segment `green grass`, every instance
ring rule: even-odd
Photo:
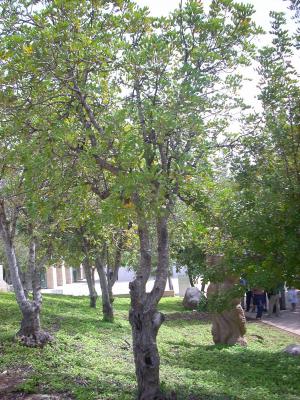
[[[21,389],[26,392],[55,393],[67,393],[77,400],[130,400],[134,398],[135,390],[135,377],[132,353],[127,343],[131,341],[131,331],[127,318],[129,299],[117,298],[114,303],[116,312],[115,324],[101,322],[100,308],[95,310],[88,307],[88,299],[83,297],[49,295],[44,297],[42,320],[43,327],[55,332],[55,343],[42,349],[31,349],[23,347],[11,339],[18,328],[20,317],[13,295],[9,294],[0,294],[0,372],[7,369],[32,366],[32,371]],[[162,386],[166,391],[175,390],[178,394],[178,399],[210,399],[293,400],[300,399],[300,359],[282,354],[281,350],[289,344],[299,342],[299,337],[290,335],[262,324],[251,323],[248,327],[249,347],[213,347],[209,323],[193,320],[172,320],[164,323],[159,332],[158,341],[161,358],[161,378]],[[166,298],[161,301],[160,310],[166,313],[183,312],[180,298]],[[263,336],[262,340],[252,335]]]

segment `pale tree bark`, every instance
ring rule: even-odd
[[[112,265],[110,265],[109,260],[109,250],[106,244],[104,246],[101,252],[98,253],[96,259],[96,268],[99,276],[102,295],[102,302],[103,320],[109,322],[113,322],[114,318],[113,303],[114,299],[112,290],[114,285],[118,278],[118,274],[121,263],[121,259],[122,255],[124,239],[124,233],[120,231],[120,234],[116,242],[116,247]]]
[[[169,288],[170,290],[174,290],[173,284],[171,276],[171,272],[169,270],[168,273],[168,282]]]
[[[107,277],[103,260],[101,256],[97,254],[96,261],[96,268],[99,276],[102,295],[102,302],[103,320],[107,322],[113,322],[114,318],[113,308],[110,299],[108,284]]]
[[[147,223],[143,216],[139,215],[138,228],[140,243],[140,265],[136,275],[136,279],[130,283],[131,306],[129,317],[132,329],[133,346],[136,374],[138,386],[138,400],[157,400],[165,398],[160,389],[159,369],[160,361],[156,340],[158,331],[164,320],[164,315],[157,311],[157,305],[164,292],[168,276],[169,260],[169,247],[167,221],[167,217],[161,217],[157,219],[156,227],[158,244],[157,253],[158,262],[155,280],[153,288],[150,293],[146,293],[146,284],[151,272],[151,263],[152,259],[151,255],[150,236]]]
[[[124,236],[123,232],[121,232],[116,242],[116,246],[114,258],[112,268],[107,262],[107,276],[108,288],[110,300],[111,303],[113,303],[114,299],[112,290],[115,283],[118,279],[118,275],[121,264],[122,253],[123,249],[124,240]],[[109,257],[107,257],[108,261]]]
[[[89,257],[87,255],[82,262],[85,273],[86,278],[89,291],[90,303],[90,307],[95,308],[96,308],[96,304],[98,296],[97,292],[95,288],[94,270],[90,263]]]
[[[19,307],[22,314],[22,319],[20,329],[16,335],[23,344],[30,347],[43,346],[52,339],[49,333],[46,332],[41,329],[40,320],[40,312],[42,304],[42,299],[39,275],[39,268],[37,268],[35,261],[35,240],[32,238],[29,245],[29,256],[28,265],[32,280],[33,301],[27,299],[20,277],[13,240],[16,220],[9,221],[7,217],[3,200],[0,200],[0,230],[3,240],[10,271],[11,280]]]

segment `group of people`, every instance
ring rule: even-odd
[[[280,313],[280,302],[281,292],[280,288],[274,288],[266,291],[262,288],[254,288],[246,291],[246,311],[250,311],[251,306],[252,304],[252,311],[255,312],[256,310],[256,319],[261,319],[263,312],[268,312],[267,316],[272,316],[274,312],[278,317]],[[296,306],[298,302],[297,291],[294,287],[288,288],[288,300],[291,306],[292,312],[296,311]],[[267,297],[268,299],[268,310],[267,307]]]

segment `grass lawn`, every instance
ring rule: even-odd
[[[30,371],[26,380],[19,389],[28,393],[63,393],[65,397],[81,400],[134,400],[135,388],[135,379],[133,359],[131,348],[131,332],[127,317],[130,299],[119,298],[115,299],[116,320],[114,324],[101,322],[101,314],[99,308],[90,310],[87,298],[81,297],[50,295],[44,296],[42,326],[54,333],[55,343],[42,349],[30,349],[21,346],[12,339],[18,328],[20,317],[13,295],[0,293],[0,371],[24,368]],[[194,400],[206,399],[293,400],[300,399],[300,358],[282,354],[281,350],[289,344],[299,342],[299,338],[260,323],[252,323],[248,325],[248,348],[213,346],[210,331],[210,324],[204,321],[176,319],[176,316],[161,326],[158,337],[158,341],[161,358],[161,382],[165,390],[176,390],[179,399]],[[161,301],[160,310],[168,314],[184,312],[179,298],[166,298]]]

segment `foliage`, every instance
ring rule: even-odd
[[[223,262],[212,270],[207,271],[208,278],[216,279],[225,267],[236,275],[245,277],[250,285],[269,288],[285,281],[291,283],[299,280],[299,228],[300,220],[299,197],[300,192],[299,177],[299,107],[300,95],[298,75],[290,59],[296,49],[285,25],[285,19],[283,13],[271,13],[272,23],[273,44],[260,50],[259,55],[260,93],[259,98],[262,102],[263,110],[261,114],[251,115],[244,121],[244,133],[240,141],[239,147],[233,149],[230,154],[231,175],[215,179],[214,188],[209,201],[211,210],[206,231],[206,250],[211,254],[224,254]]]
[[[207,296],[202,295],[200,298],[200,299],[197,309],[200,312],[207,312],[208,310],[208,301],[206,297]]]
[[[232,288],[224,290],[210,296],[207,303],[207,308],[209,312],[218,313],[220,313],[226,310],[228,310],[232,309],[233,299],[239,299],[243,297],[244,295],[244,290],[239,284],[235,284]]]
[[[28,246],[23,236],[22,235],[18,235],[15,241],[15,245],[16,255],[19,262],[19,266],[22,271],[25,271],[27,267],[28,257]],[[0,240],[0,257],[1,263],[4,267],[6,273],[9,274],[9,267],[7,261],[3,243]]]
[[[204,251],[192,243],[188,243],[183,249],[178,250],[178,254],[176,260],[180,266],[186,267],[188,276],[190,277],[191,283],[196,284],[197,281],[203,273],[203,269],[205,268],[205,255]]]

